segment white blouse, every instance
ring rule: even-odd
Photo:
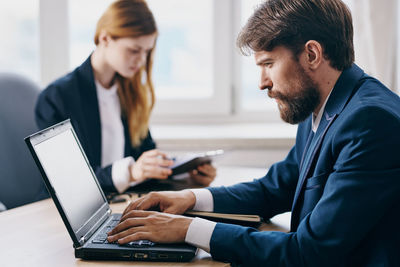
[[[101,127],[101,167],[103,168],[111,164],[112,164],[112,180],[117,190],[121,193],[127,189],[130,185],[130,180],[129,165],[134,163],[133,157],[128,157],[124,158],[125,141],[123,124],[121,118],[121,108],[119,98],[117,92],[117,84],[115,84],[108,89],[104,88],[97,80],[95,82],[99,107]]]

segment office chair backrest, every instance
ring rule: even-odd
[[[34,106],[39,93],[39,87],[31,81],[19,75],[7,73],[0,73],[0,201],[9,209],[45,198],[47,195],[41,176],[24,142],[25,137],[37,131],[34,118]]]

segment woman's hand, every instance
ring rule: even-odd
[[[173,165],[173,161],[168,159],[166,154],[155,149],[154,150],[150,150],[143,153],[135,163],[130,166],[131,181],[142,181],[150,178],[161,179],[166,179],[173,173],[169,167]]]
[[[198,184],[204,186],[208,186],[215,179],[216,175],[216,168],[214,167],[210,164],[205,164],[199,166],[195,169],[189,172],[191,179],[192,179]]]

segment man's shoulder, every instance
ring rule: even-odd
[[[331,126],[327,135],[331,137],[334,142],[355,142],[355,140],[363,139],[374,140],[378,142],[389,139],[393,140],[393,135],[397,136],[400,135],[400,97],[374,78],[367,77],[366,79],[362,78],[359,85],[342,110],[335,119]]]
[[[349,102],[345,110],[350,111],[350,113],[355,112],[359,116],[366,116],[370,118],[374,118],[374,114],[378,113],[382,115],[387,113],[387,116],[392,116],[400,118],[400,97],[376,79],[372,78],[368,78],[363,80],[359,88]]]

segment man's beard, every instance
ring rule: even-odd
[[[317,88],[317,86],[299,65],[299,67],[296,74],[300,79],[297,86],[292,86],[291,90],[286,94],[282,94],[281,92],[268,90],[269,97],[279,100],[278,106],[282,120],[291,124],[296,124],[303,121],[316,109],[320,102],[320,93]]]

